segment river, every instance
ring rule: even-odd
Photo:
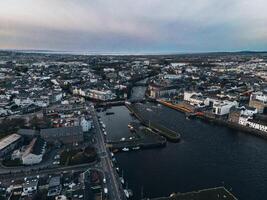
[[[145,116],[153,119],[164,124],[169,127],[181,132],[182,140],[178,143],[168,143],[167,147],[163,148],[121,153],[115,154],[120,167],[124,172],[124,176],[135,195],[135,199],[140,199],[141,189],[142,187],[144,192],[144,197],[149,197],[166,196],[173,192],[185,192],[219,186],[224,186],[231,191],[237,197],[242,200],[263,200],[267,199],[267,175],[266,171],[267,161],[267,141],[251,135],[232,130],[228,128],[207,123],[200,120],[187,120],[183,114],[163,106],[159,106],[150,104],[146,104],[144,110]],[[123,106],[114,107],[109,110],[115,113],[114,115],[105,115],[105,113],[100,113],[104,122],[107,126],[107,130],[109,139],[118,139],[126,136],[130,134],[127,125],[134,119],[129,114],[128,110]],[[148,107],[153,110],[146,109]]]

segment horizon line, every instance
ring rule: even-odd
[[[100,52],[98,51],[78,51],[74,50],[74,51],[63,50],[59,50],[39,49],[4,49],[0,48],[0,51],[5,52],[12,52],[27,53],[54,54],[76,55],[95,55],[95,56],[99,55],[99,56],[103,55],[108,56],[108,55],[113,56],[120,56],[143,55],[148,55],[146,56],[152,55],[150,56],[157,55],[173,55],[194,54],[202,54],[223,53],[267,53],[267,50],[232,50],[228,51],[224,50],[210,51],[186,51],[182,52],[177,51],[161,52],[137,52],[139,51],[134,52],[130,52],[124,51],[126,52],[120,51],[115,52],[109,51],[105,52],[105,51]]]

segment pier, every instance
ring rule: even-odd
[[[174,142],[178,142],[180,139],[180,134],[176,132],[171,130],[164,126],[160,124],[152,122],[152,121],[144,119],[143,116],[141,116],[139,112],[130,102],[126,102],[125,104],[126,106],[132,114],[134,114],[137,119],[144,125],[148,127],[160,135],[164,136],[168,140]]]
[[[129,150],[134,150],[150,148],[162,147],[166,146],[166,140],[164,137],[160,136],[156,133],[150,129],[146,127],[143,127],[136,123],[131,123],[132,128],[132,132],[133,136],[120,141],[107,141],[107,147],[113,150],[123,151],[124,150],[128,151]]]
[[[186,193],[174,193],[172,194],[168,197],[163,197],[151,199],[150,200],[203,200],[237,200],[237,198],[224,187],[217,187],[215,188],[205,189],[197,191],[194,191]],[[144,200],[148,200],[149,199],[142,199]]]

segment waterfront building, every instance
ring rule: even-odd
[[[213,103],[213,113],[216,115],[220,115],[220,116],[224,115],[229,114],[230,110],[232,107],[236,107],[238,106],[238,102],[236,101],[229,101],[225,100],[227,101],[217,101]]]
[[[233,123],[239,123],[239,119],[241,114],[241,109],[239,108],[232,107],[230,110],[229,116],[228,117],[228,121],[232,122]]]
[[[116,95],[111,92],[113,91],[109,90],[104,91],[98,90],[90,89],[86,92],[86,96],[87,96],[93,99],[104,101],[112,100],[116,98]]]
[[[165,86],[154,84],[150,84],[148,88],[149,94],[150,97],[155,99],[165,96],[169,96],[173,95],[177,93],[177,87],[175,86]]]
[[[203,97],[202,93],[190,92],[184,92],[184,101],[185,101],[191,104],[192,105],[199,106],[197,107],[203,106],[205,101],[205,97]]]
[[[267,107],[267,95],[266,95],[261,92],[256,92],[252,93],[250,97],[249,106],[257,109],[259,113],[263,113],[265,108]]]
[[[267,132],[267,123],[263,121],[259,120],[256,120],[251,117],[247,116],[241,116],[239,119],[239,123],[240,125],[249,127],[260,131]]]
[[[252,116],[258,113],[258,112],[257,108],[253,108],[248,106],[242,106],[241,109],[241,115],[250,116]]]
[[[191,97],[194,95],[201,96],[203,95],[201,93],[193,92],[185,91],[184,94],[184,101],[186,101],[190,102],[191,101]]]

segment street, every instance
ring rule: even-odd
[[[105,143],[105,139],[100,126],[97,115],[94,109],[92,109],[91,112],[92,113],[93,121],[96,133],[97,147],[98,145],[100,155],[102,155],[100,158],[100,165],[104,171],[107,176],[106,178],[107,182],[108,191],[109,199],[116,200],[122,200],[126,199],[119,177],[113,166],[112,159],[111,161],[110,153],[109,149],[106,148]]]

